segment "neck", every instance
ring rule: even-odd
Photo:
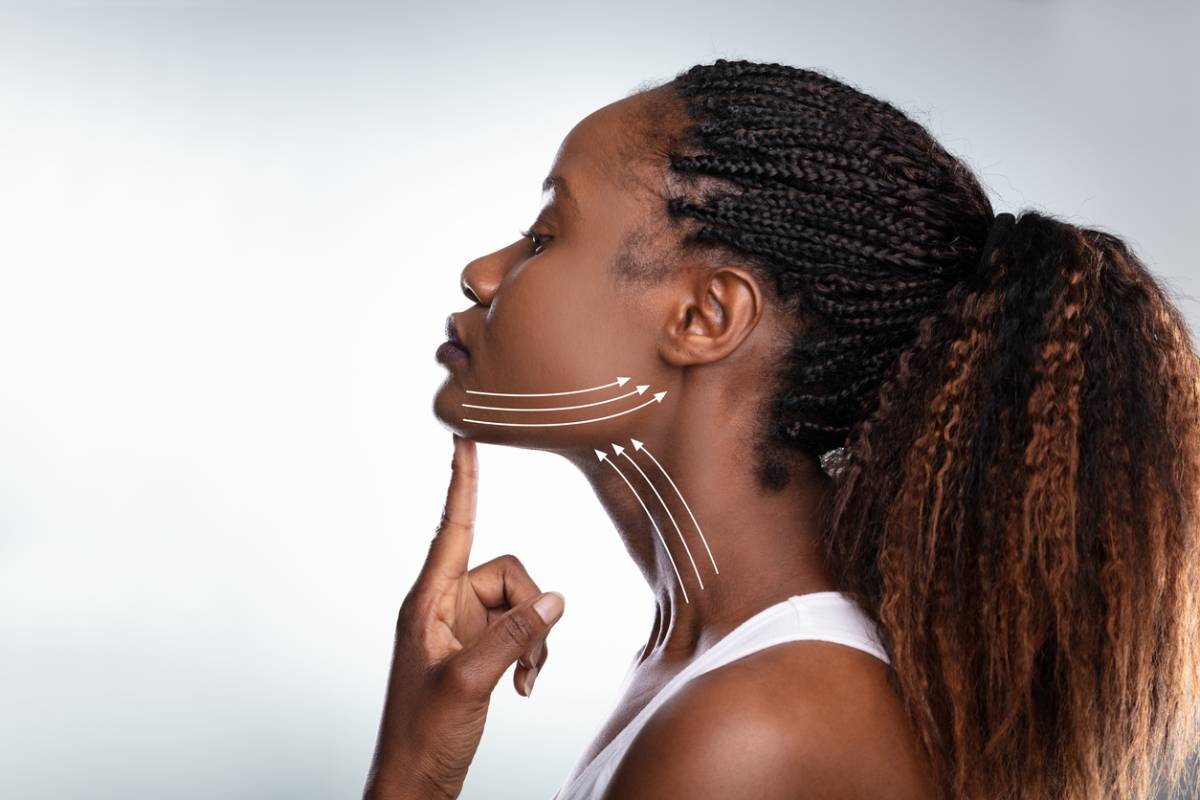
[[[606,454],[602,461],[594,450],[564,454],[584,472],[654,594],[656,609],[654,623],[639,662],[690,660],[756,612],[791,595],[836,589],[818,554],[819,510],[831,482],[813,459],[797,467],[784,490],[771,493],[756,484],[752,443],[736,425],[714,425],[712,419],[745,419],[734,412],[711,416],[711,405],[701,421],[683,407],[664,424],[647,424],[640,449],[628,438],[595,446]],[[624,449],[617,455],[614,444]]]

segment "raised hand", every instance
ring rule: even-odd
[[[542,592],[515,556],[504,555],[471,569],[467,569],[474,531],[478,469],[474,442],[452,434],[454,442],[451,476],[443,514],[422,569],[401,605],[385,704],[372,765],[364,793],[365,800],[407,800],[457,797],[482,735],[492,692],[508,666],[517,661],[513,686],[526,696],[548,655],[546,636],[563,611],[562,595]]]

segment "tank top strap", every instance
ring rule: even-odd
[[[868,652],[886,664],[890,663],[872,621],[848,596],[836,591],[824,591],[791,596],[756,613],[719,640],[668,681],[637,715],[567,784],[561,787],[553,800],[583,800],[598,796],[614,771],[629,744],[654,712],[690,680],[706,672],[776,644],[804,640],[831,641]],[[622,695],[632,676],[637,660],[636,654],[622,682]]]
[[[833,590],[792,596],[752,616],[712,646],[676,677],[680,679],[674,687],[670,681],[659,695],[666,695],[668,690],[674,691],[687,680],[774,645],[793,641],[818,640],[843,644],[869,653],[887,664],[889,659],[879,640],[878,633],[870,618],[844,594]]]

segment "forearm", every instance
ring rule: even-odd
[[[455,800],[457,795],[449,793],[436,782],[425,777],[425,773],[411,768],[391,772],[383,770],[373,771],[366,784],[362,800]]]
[[[433,741],[399,735],[395,728],[387,724],[389,719],[385,716],[364,790],[363,800],[456,800],[461,789],[461,782],[453,789],[454,784],[435,777],[446,775],[445,764],[438,756]],[[406,733],[422,730],[421,725],[409,718]]]

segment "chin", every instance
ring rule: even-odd
[[[454,381],[453,376],[448,376],[435,393],[432,404],[433,415],[445,427],[463,438],[472,438],[462,421],[461,408],[461,393]]]

